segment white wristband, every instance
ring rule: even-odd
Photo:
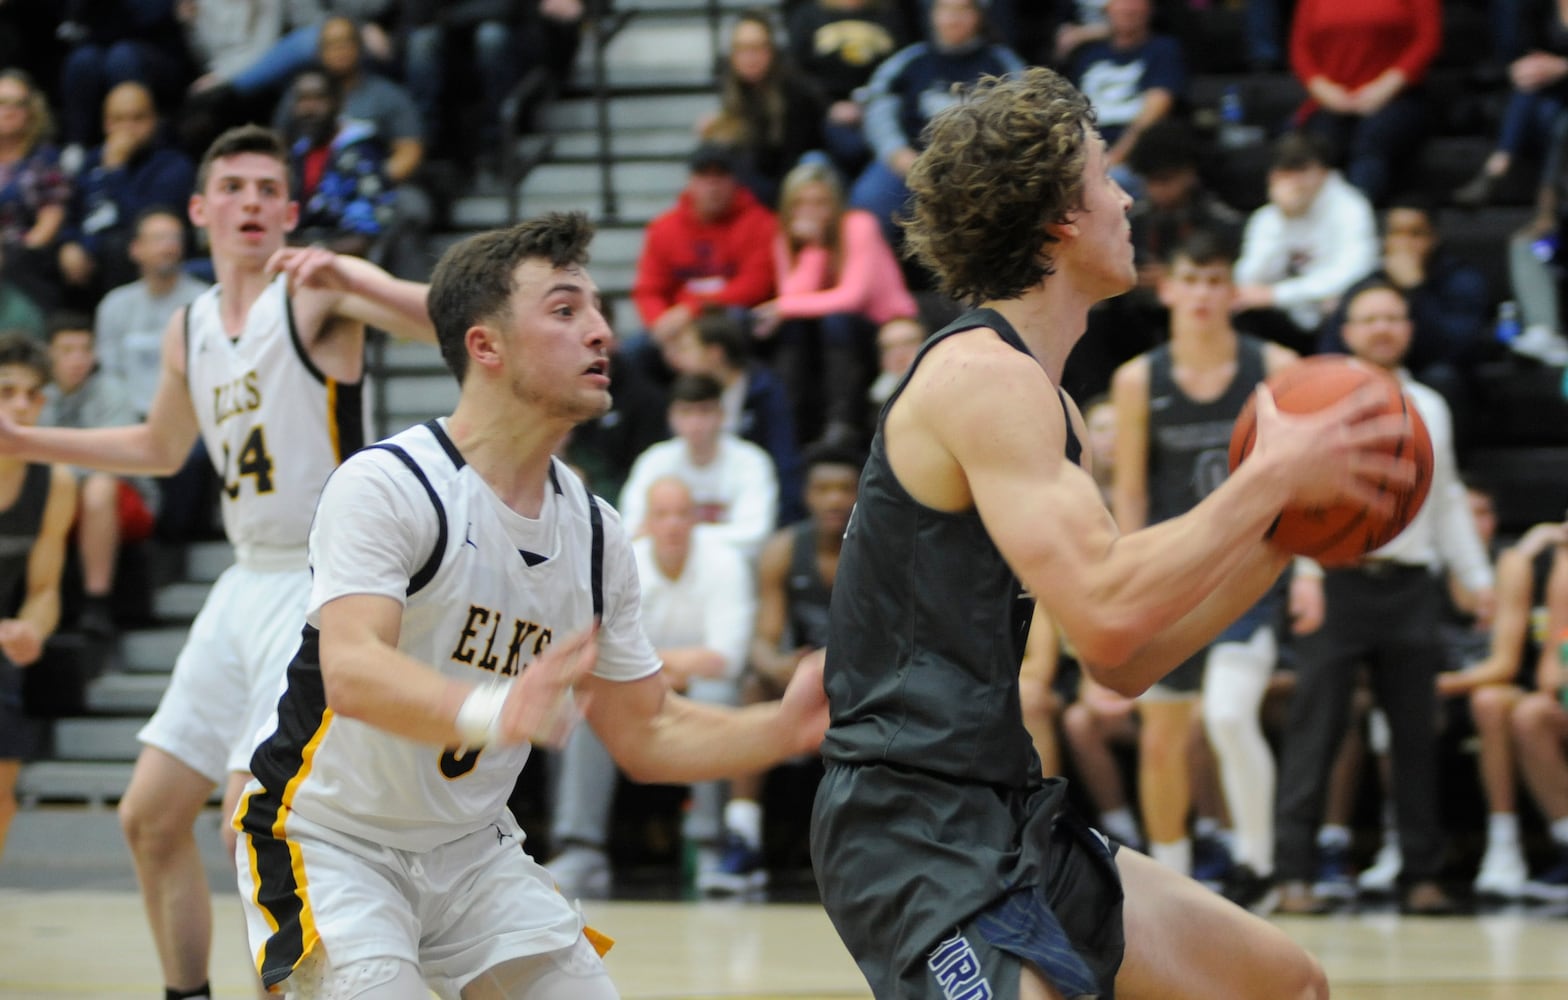
[[[480,749],[500,739],[500,717],[505,700],[513,682],[509,679],[498,683],[477,685],[460,705],[455,718],[455,727],[461,738],[464,749]]]

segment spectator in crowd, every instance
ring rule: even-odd
[[[1298,125],[1327,136],[1344,157],[1344,177],[1377,205],[1392,193],[1400,169],[1425,139],[1429,110],[1421,84],[1443,41],[1441,0],[1369,0],[1350,4],[1339,0],[1298,0],[1292,23],[1290,46],[1292,71],[1308,92],[1308,99],[1297,112]]]
[[[336,80],[324,71],[311,68],[298,75],[293,84],[294,110],[286,135],[289,139],[292,186],[300,206],[298,226],[292,238],[299,244],[319,243],[336,252],[368,257],[392,220],[394,193],[384,173],[385,152],[370,123],[341,117],[341,98]]]
[[[1316,331],[1350,286],[1376,268],[1378,247],[1373,209],[1365,196],[1330,166],[1320,138],[1302,133],[1288,133],[1275,142],[1268,178],[1269,201],[1251,214],[1246,225],[1235,277],[1238,286],[1233,305],[1237,312],[1255,311],[1258,315],[1240,318],[1237,325],[1249,332],[1259,332],[1307,354],[1316,340]]]
[[[111,596],[123,546],[147,539],[153,532],[158,496],[154,482],[145,476],[125,477],[106,471],[75,469],[78,480],[78,509],[75,527],[75,548],[81,571],[82,601],[75,627],[85,636],[99,642],[112,642],[117,631],[111,608]],[[59,313],[50,322],[48,353],[53,377],[39,425],[52,427],[85,428],[130,426],[142,420],[122,381],[100,368],[95,351],[95,335],[89,319],[85,314]]]
[[[0,856],[17,807],[14,793],[22,762],[32,753],[32,722],[22,711],[22,670],[34,666],[42,655],[44,643],[58,625],[60,609],[59,587],[67,538],[76,507],[75,483],[67,468],[6,457],[0,463],[0,493],[11,498],[1,512],[5,557],[0,560],[0,591],[8,595],[0,610]],[[21,334],[0,334],[0,406],[11,421],[24,427],[36,423],[44,401],[44,388],[49,379],[49,364],[43,348],[36,340]]]
[[[546,66],[553,80],[565,80],[575,56],[585,9],[583,0],[518,0],[511,2],[446,3],[435,0],[407,0],[403,7],[407,31],[404,49],[404,72],[409,90],[424,117],[425,135],[435,148],[478,157],[482,166],[493,166],[504,100],[529,67]],[[454,113],[458,105],[446,92],[447,79],[463,78],[477,94],[474,114]]]
[[[776,525],[778,489],[772,460],[762,448],[723,431],[722,388],[715,378],[685,375],[677,377],[671,387],[668,421],[676,436],[649,448],[634,463],[621,493],[619,509],[630,534],[636,537],[644,532],[646,498],[652,482],[671,474],[685,482],[696,500],[700,535],[710,535],[730,544],[752,561]]]
[[[821,445],[806,452],[806,519],[781,529],[769,537],[758,558],[756,627],[750,641],[750,667],[742,687],[742,699],[747,705],[778,698],[805,657],[826,646],[829,606],[843,538],[857,495],[863,457],[838,445]],[[762,807],[763,773],[733,777],[724,816],[725,848],[718,867],[706,877],[706,890],[739,894],[765,886],[767,878],[762,851]]]
[[[1472,886],[1478,895],[1513,900],[1522,895],[1528,872],[1522,852],[1517,807],[1517,784],[1520,780],[1509,717],[1540,675],[1539,663],[1559,655],[1544,630],[1548,616],[1547,584],[1557,552],[1568,543],[1568,533],[1560,522],[1535,526],[1498,557],[1495,568],[1495,610],[1478,623],[1490,626],[1490,641],[1483,657],[1475,659],[1450,658],[1448,668],[1437,676],[1439,696],[1465,706],[1479,740],[1478,771],[1487,807],[1486,848]],[[1495,523],[1495,516],[1482,526],[1483,533]],[[1467,596],[1462,586],[1455,586],[1458,597]],[[1488,630],[1479,626],[1474,630],[1483,636]]]
[[[1514,165],[1531,154],[1545,155],[1554,143],[1559,120],[1568,106],[1568,20],[1556,0],[1512,0],[1494,5],[1496,10],[1512,14],[1511,25],[1517,34],[1508,52],[1507,74],[1511,88],[1501,121],[1496,145],[1476,175],[1451,195],[1456,204],[1468,207],[1482,206],[1494,198],[1500,183]]]
[[[43,312],[28,294],[11,279],[5,255],[4,243],[0,243],[0,332],[9,331],[25,332],[42,342],[45,334],[45,321]]]
[[[46,98],[22,70],[0,69],[0,252],[4,253],[9,277],[45,311],[58,304],[59,280],[56,258],[57,246],[65,221],[72,186],[59,166],[56,148],[49,144],[53,126]]]
[[[100,128],[105,97],[114,88],[126,82],[138,82],[164,101],[172,101],[183,88],[190,70],[181,28],[175,17],[176,4],[167,0],[70,0],[58,33],[71,44],[61,65],[59,103],[64,161],[69,169],[71,160],[105,137]]]
[[[1071,77],[1095,108],[1097,127],[1108,145],[1108,157],[1113,168],[1122,166],[1144,130],[1168,116],[1185,93],[1187,72],[1181,47],[1175,38],[1153,32],[1153,0],[1107,0],[1104,9],[1110,33],[1103,39],[1086,42],[1073,55]]]
[[[183,270],[186,231],[183,221],[171,206],[145,210],[134,221],[134,234],[127,250],[136,266],[140,277],[108,292],[98,305],[93,324],[96,335],[96,352],[100,366],[123,383],[138,415],[146,416],[159,376],[162,335],[174,313],[209,287]]]
[[[1554,140],[1537,190],[1533,217],[1508,241],[1509,281],[1520,312],[1522,332],[1508,345],[1514,353],[1550,365],[1568,365],[1568,337],[1564,336],[1561,287],[1568,258],[1563,249],[1563,236],[1568,215],[1568,129],[1560,130]]]
[[[899,5],[891,0],[807,0],[794,6],[788,21],[789,52],[794,66],[817,86],[828,105],[821,129],[825,149],[842,175],[854,177],[864,168],[871,153],[861,128],[863,112],[857,93],[884,59],[913,39]]]
[[[209,11],[203,7],[234,7],[239,5],[194,3],[193,46],[210,54],[208,71],[198,78],[191,89],[198,94],[227,89],[243,101],[275,96],[298,73],[317,60],[323,23],[331,13],[362,23],[363,41],[383,63],[392,57],[392,41],[377,19],[386,19],[397,7],[391,0],[282,0],[281,9],[274,15],[275,2],[261,0],[249,10]],[[259,29],[259,38],[249,39],[245,37],[246,28]]]
[[[1231,323],[1233,249],[1201,231],[1170,254],[1159,294],[1170,310],[1169,341],[1120,367],[1113,380],[1112,397],[1116,415],[1113,511],[1124,534],[1184,514],[1225,481],[1228,472],[1227,451],[1234,421],[1259,384],[1297,359],[1288,349],[1238,334]],[[1187,820],[1192,803],[1188,745],[1197,706],[1218,760],[1226,801],[1237,832],[1238,861],[1225,894],[1243,906],[1258,905],[1270,891],[1272,870],[1274,759],[1261,730],[1259,712],[1275,663],[1277,648],[1273,625],[1280,609],[1278,594],[1267,594],[1211,643],[1161,679],[1139,701],[1139,793],[1151,857],[1185,874],[1192,874],[1193,860]]]
[[[1382,258],[1369,280],[1387,281],[1400,289],[1407,297],[1414,326],[1413,341],[1404,365],[1420,381],[1439,391],[1447,402],[1454,419],[1457,444],[1466,443],[1473,418],[1471,375],[1475,365],[1484,359],[1491,342],[1488,312],[1492,297],[1480,269],[1444,249],[1433,210],[1420,196],[1403,196],[1392,200],[1383,213]],[[1318,351],[1345,352],[1340,330],[1344,318],[1342,305],[1325,323],[1319,335]]]
[[[1555,857],[1551,865],[1524,883],[1521,893],[1529,899],[1560,903],[1568,900],[1568,668],[1559,655],[1542,655],[1534,689],[1512,710],[1511,721],[1520,765],[1532,799],[1546,821]],[[1547,591],[1549,644],[1558,645],[1568,641],[1568,555],[1559,547],[1552,567]]]
[[[195,167],[185,153],[161,143],[159,121],[151,90],[140,82],[124,82],[110,90],[103,103],[103,143],[89,151],[77,177],[58,256],[59,273],[80,304],[96,303],[104,292],[136,279],[137,268],[129,253],[137,219],[150,208],[179,208],[189,200],[194,184]]]
[[[702,305],[714,304],[739,310],[748,310],[774,296],[772,249],[777,226],[774,214],[737,181],[738,157],[732,148],[704,141],[689,157],[690,178],[674,206],[654,219],[647,228],[632,293],[642,323],[653,344],[661,348],[690,323]]]
[[[979,0],[935,0],[930,7],[930,39],[905,47],[880,64],[865,89],[863,131],[875,157],[854,183],[850,199],[853,206],[869,211],[883,228],[884,237],[890,245],[900,245],[900,234],[893,219],[901,214],[910,194],[904,180],[921,148],[921,134],[927,120],[956,101],[952,85],[973,82],[985,74],[1000,76],[1021,71],[1025,64],[1009,47],[987,41],[985,5]]]
[[[1406,530],[1354,567],[1320,571],[1302,559],[1291,582],[1291,612],[1298,635],[1296,681],[1281,749],[1275,865],[1283,890],[1280,906],[1286,912],[1320,912],[1324,903],[1313,891],[1315,832],[1323,815],[1326,776],[1344,734],[1357,669],[1365,662],[1375,699],[1387,717],[1391,736],[1393,790],[1404,866],[1400,907],[1411,914],[1453,913],[1453,903],[1437,881],[1442,858],[1435,756],[1436,678],[1443,664],[1444,646],[1433,624],[1441,609],[1442,587],[1435,572],[1445,567],[1458,577],[1477,607],[1490,607],[1494,577],[1457,474],[1449,414],[1441,395],[1411,379],[1401,365],[1412,338],[1411,316],[1403,294],[1390,284],[1366,284],[1348,300],[1343,338],[1355,357],[1398,376],[1430,433],[1434,457],[1432,485],[1426,501]]]
[[[867,427],[874,427],[884,406],[913,361],[927,335],[927,329],[918,317],[893,319],[883,324],[877,332],[876,342],[879,370],[868,391],[869,413],[866,421]]]
[[[719,75],[720,110],[716,116],[702,123],[699,130],[705,139],[733,146],[737,152],[740,180],[763,204],[771,206],[778,202],[780,183],[805,153],[821,149],[826,100],[813,83],[792,67],[776,39],[773,19],[766,11],[755,10],[742,13],[731,30],[728,55]]]
[[[406,184],[414,178],[425,158],[424,126],[417,107],[406,88],[368,67],[359,28],[351,18],[333,15],[321,24],[316,55],[321,68],[337,83],[343,117],[370,123],[387,153],[383,168],[388,181],[395,186]],[[273,116],[273,128],[286,134],[294,107],[292,85],[278,103]]]
[[[1110,33],[1110,25],[1106,9],[1108,0],[1055,0],[1056,15],[1058,20],[1052,52],[1054,65],[1061,67],[1067,66],[1075,52],[1084,44],[1105,39]]]
[[[723,430],[765,448],[772,459],[778,477],[780,522],[791,523],[807,515],[802,503],[800,456],[790,398],[781,381],[769,367],[751,358],[751,341],[742,325],[723,309],[707,306],[675,339],[671,356],[672,367],[679,373],[712,376],[722,386]]]
[[[640,612],[644,630],[662,662],[664,682],[696,702],[735,705],[756,611],[755,585],[749,565],[739,552],[719,539],[697,535],[698,512],[691,490],[679,478],[665,477],[652,482],[646,498],[643,535],[632,542],[641,593]],[[569,897],[600,898],[609,893],[611,872],[606,847],[619,770],[593,729],[578,725],[566,741],[553,782],[556,791],[550,838],[558,854],[546,865],[561,892]],[[699,846],[696,878],[701,890],[719,867],[726,789],[721,780],[694,784],[681,835]]]
[[[890,320],[917,316],[918,309],[903,280],[903,274],[874,217],[864,210],[847,208],[837,176],[829,165],[809,162],[794,169],[785,182],[773,255],[779,296],[753,310],[757,335],[776,340],[773,364],[780,371],[800,413],[822,413],[824,426],[808,428],[826,439],[852,443],[865,437],[862,398],[869,382],[868,363],[875,331]],[[822,372],[823,398],[818,406],[811,393],[814,372]]]

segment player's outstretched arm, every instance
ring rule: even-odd
[[[1089,663],[1099,665],[1098,681],[1126,694],[1141,691],[1175,664],[1144,659],[1127,668],[1138,652],[1224,587],[1237,598],[1208,607],[1215,618],[1232,606],[1237,614],[1263,589],[1259,581],[1283,568],[1284,559],[1262,546],[1266,531],[1285,503],[1377,498],[1364,477],[1375,474],[1409,478],[1412,472],[1369,452],[1403,432],[1403,419],[1366,418],[1378,403],[1368,395],[1307,417],[1280,415],[1265,392],[1259,399],[1259,448],[1228,482],[1188,514],[1127,535],[1119,533],[1088,473],[1064,459],[1066,421],[1055,389],[1040,366],[985,331],[955,337],[936,348],[899,402],[909,409],[888,431],[895,470],[916,498],[947,510],[974,503],[999,549]],[[935,495],[941,484],[965,483],[968,495]],[[933,485],[929,498],[920,495],[921,480]],[[898,432],[909,434],[912,446],[900,446]]]
[[[591,629],[554,645],[530,663],[515,680],[484,690],[478,699],[469,700],[481,686],[449,677],[399,651],[397,643],[402,621],[402,606],[397,600],[379,595],[351,594],[326,602],[320,612],[320,661],[328,705],[334,712],[407,739],[439,746],[513,745],[525,742],[560,743],[575,716],[569,700],[572,689],[593,665],[595,646]]]
[[[176,312],[163,332],[161,372],[147,419],[141,423],[116,427],[86,428],[21,427],[0,413],[0,453],[33,461],[55,462],[127,475],[170,475],[183,465],[199,433],[196,417],[185,379],[183,309]]]
[[[579,688],[587,695],[585,717],[621,768],[634,780],[645,782],[688,783],[760,772],[790,757],[816,751],[827,728],[827,705],[822,683],[823,651],[817,651],[803,658],[781,701],[735,709],[694,702],[673,693],[657,674],[633,681],[616,681],[590,675]]]
[[[388,332],[403,339],[435,343],[435,333],[426,305],[428,285],[397,278],[378,266],[361,258],[340,254],[318,247],[286,247],[276,252],[268,263],[268,272],[288,274],[290,294],[324,294],[332,297],[326,311]]]

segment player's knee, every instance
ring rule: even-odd
[[[1552,732],[1554,727],[1555,707],[1547,696],[1537,694],[1524,698],[1513,710],[1510,717],[1513,730],[1517,738],[1522,742],[1530,742],[1541,739],[1546,734]]]
[[[143,796],[128,795],[120,801],[117,812],[122,832],[129,847],[138,857],[166,853],[177,840],[194,836],[193,832],[178,814]]]
[[[1512,689],[1489,685],[1476,688],[1470,693],[1469,700],[1472,717],[1478,729],[1489,729],[1505,724],[1513,701]]]

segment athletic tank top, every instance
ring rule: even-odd
[[[786,585],[788,626],[795,647],[824,648],[828,643],[832,588],[820,575],[816,553],[816,524],[808,518],[792,527],[792,552]]]
[[[188,386],[207,451],[222,480],[222,515],[227,538],[236,546],[304,548],[318,496],[329,474],[342,460],[363,446],[368,418],[363,382],[341,383],[324,375],[313,363],[295,327],[285,277],[279,276],[251,306],[241,335],[233,340],[225,332],[219,310],[221,287],[207,290],[187,307],[185,329]]]
[[[1168,343],[1150,351],[1148,481],[1148,522],[1152,524],[1186,513],[1217,488],[1229,475],[1228,448],[1234,421],[1258,383],[1265,378],[1262,342],[1242,335],[1238,339],[1235,375],[1223,394],[1210,402],[1199,402],[1186,395],[1174,379],[1172,354]]]
[[[26,467],[17,497],[10,507],[0,512],[0,616],[13,615],[20,607],[25,597],[28,558],[39,533],[50,492],[51,468],[48,464],[30,463]]]
[[[966,314],[928,340],[882,410],[846,535],[835,580],[826,675],[832,721],[821,751],[829,761],[850,764],[889,763],[957,779],[1022,788],[1040,779],[1039,761],[1021,718],[1018,674],[1034,604],[992,542],[977,511],[941,512],[920,504],[906,492],[891,469],[884,440],[885,416],[931,348],[954,333],[984,326],[1021,353],[1029,351],[1007,321],[992,309],[977,309]],[[1079,462],[1081,448],[1069,420],[1065,451],[1068,461]]]

